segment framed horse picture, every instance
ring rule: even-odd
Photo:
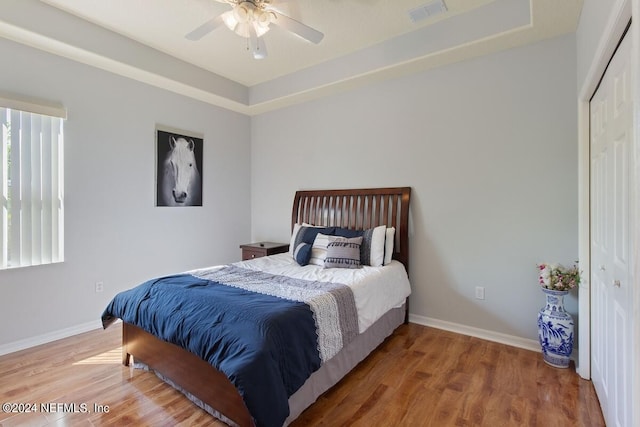
[[[202,206],[203,141],[203,137],[192,133],[157,127],[156,132],[156,206]]]

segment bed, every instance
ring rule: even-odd
[[[408,280],[407,276],[409,259],[408,224],[410,187],[365,189],[297,191],[294,198],[291,221],[292,234],[290,252],[222,266],[195,270],[166,278],[152,280],[129,291],[126,300],[119,295],[110,303],[102,317],[104,328],[108,327],[118,317],[123,320],[123,364],[128,366],[133,358],[155,372],[168,383],[180,390],[199,406],[228,424],[241,426],[286,425],[293,421],[323,393],[339,381],[408,318]],[[279,345],[270,347],[263,365],[249,368],[242,355],[238,363],[219,358],[238,353],[234,341],[221,344],[209,336],[200,339],[200,330],[206,329],[208,334],[216,328],[191,326],[190,320],[176,319],[186,309],[192,302],[165,300],[146,316],[140,308],[166,289],[180,289],[180,294],[214,307],[221,298],[198,293],[203,289],[219,288],[247,306],[236,306],[234,302],[220,303],[222,307],[244,307],[230,310],[219,316],[234,319],[232,326],[219,326],[224,331],[245,320],[236,320],[236,312],[254,312],[254,307],[268,307],[267,311],[304,313],[302,318],[278,323],[282,330],[272,327],[271,318],[255,329],[275,329]],[[263,388],[272,372],[287,372],[285,411],[273,409],[282,406],[280,401],[255,401],[256,394],[265,399],[280,393],[280,383],[273,390]],[[340,263],[351,262],[343,253],[356,244],[360,255],[366,253],[366,266],[361,268],[324,268],[331,260]],[[307,290],[309,283],[331,286],[330,305],[337,311],[321,322],[319,313],[329,310],[317,301],[328,299],[323,295],[316,297],[316,290]],[[160,321],[160,326],[135,325],[140,318],[156,319],[165,308],[173,313],[170,322]],[[322,259],[313,266],[313,257],[318,255],[317,245],[321,238],[330,242]],[[249,380],[234,372],[230,374],[228,364],[261,377],[259,381]],[[378,258],[381,228],[384,233],[384,257]],[[132,298],[140,304],[128,314],[117,310],[121,307],[134,306]],[[317,339],[315,351],[306,348],[310,335]],[[273,347],[283,348],[276,363],[272,361]],[[308,250],[311,265],[298,265]],[[251,343],[241,345],[253,351],[253,342],[261,340],[249,334]],[[185,338],[173,339],[176,330],[187,330]],[[386,300],[393,301],[391,307],[382,307],[378,300]],[[355,315],[345,315],[351,305],[356,307]],[[211,343],[211,348],[200,350],[202,342]],[[342,282],[352,279],[354,283],[344,288]],[[395,288],[405,292],[400,300]],[[163,325],[171,323],[169,334]],[[291,373],[281,367],[293,366]],[[225,339],[232,332],[221,332]],[[296,345],[284,345],[289,341]]]

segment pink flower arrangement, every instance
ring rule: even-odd
[[[576,287],[580,282],[580,272],[577,263],[574,266],[567,268],[559,264],[554,264],[544,263],[538,264],[539,274],[539,283],[543,288],[560,291],[567,291]]]

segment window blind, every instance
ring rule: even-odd
[[[63,151],[63,122],[62,118],[8,108],[0,107],[0,120],[2,128],[2,146],[0,152],[0,165],[2,169],[0,176],[1,193],[0,200],[2,210],[0,232],[0,268],[10,268],[59,262],[64,259],[64,239],[63,228],[64,222]]]

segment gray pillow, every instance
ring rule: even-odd
[[[324,263],[324,268],[361,268],[360,257],[360,248],[362,244],[363,237],[348,238],[336,236],[329,236],[329,242],[327,245],[327,251]]]

